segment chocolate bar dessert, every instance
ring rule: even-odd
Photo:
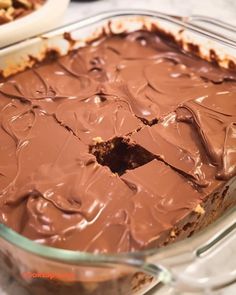
[[[20,18],[29,14],[38,9],[43,5],[46,0],[0,0],[0,25],[2,25],[10,22]]]
[[[226,70],[182,50],[168,38],[161,37],[157,32],[140,31],[104,36],[88,45],[61,57],[54,55],[33,67],[1,81],[0,86],[0,150],[0,222],[35,242],[58,248],[97,253],[109,253],[130,252],[157,247],[188,237],[217,218],[229,207],[236,204],[236,73],[232,70]]]

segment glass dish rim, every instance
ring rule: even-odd
[[[186,244],[186,239],[164,247],[165,248],[154,248],[133,252],[101,254],[71,250],[62,249],[40,244],[25,237],[5,225],[0,223],[0,237],[11,244],[29,253],[49,259],[71,264],[77,263],[88,263],[93,266],[97,264],[107,263],[114,264],[114,263],[127,264],[136,267],[142,266],[145,270],[145,265],[144,260],[138,259],[141,258],[151,256],[157,253],[161,254],[167,250],[174,250],[178,245],[178,249]],[[185,28],[196,33],[215,39],[216,41],[230,46],[226,39],[219,37],[213,32],[205,30],[200,27],[187,23],[185,18],[181,18],[150,10],[130,9],[121,9],[115,11],[113,10],[100,13],[94,15],[49,31],[41,35],[42,36],[59,35],[61,35],[66,30],[70,31],[75,25],[77,30],[78,29],[94,24],[101,21],[107,20],[113,17],[136,16],[151,17],[155,17],[176,25],[180,25]],[[42,37],[38,36],[37,37],[33,37],[2,48],[3,51],[13,48],[18,45]],[[209,228],[213,228],[215,222],[199,233],[195,234],[193,238],[198,236],[202,231],[207,232]],[[236,44],[232,45],[236,49]],[[224,216],[228,214],[225,212]]]

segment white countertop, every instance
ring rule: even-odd
[[[71,3],[66,16],[65,17],[65,22],[70,22],[81,18],[82,17],[84,18],[90,15],[95,14],[102,11],[107,10],[123,8],[131,8],[155,10],[166,13],[179,15],[186,16],[194,14],[198,14],[205,15],[217,18],[231,23],[236,25],[236,0],[99,0],[92,2],[86,2],[82,3],[76,2]]]
[[[71,3],[62,23],[68,23],[102,11],[121,8],[140,8],[154,10],[171,14],[186,16],[196,14],[206,15],[229,22],[230,23],[236,25],[236,0],[162,0],[100,0],[98,1],[85,3]],[[23,290],[19,285],[2,270],[0,268],[0,295],[31,295]],[[223,292],[216,293],[218,295],[232,295],[236,294],[236,286],[229,287]]]

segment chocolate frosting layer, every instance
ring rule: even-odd
[[[149,151],[158,158],[189,178],[198,185],[202,187],[209,186],[210,182],[214,182],[215,168],[210,165],[209,161],[204,152],[204,148],[199,140],[195,129],[189,124],[176,121],[176,113],[172,113],[160,123],[150,127],[145,127],[138,132],[133,134],[131,138],[137,144]]]
[[[160,246],[175,226],[194,212],[203,202],[223,189],[227,181],[236,175],[236,73],[218,67],[182,51],[168,40],[161,39],[155,32],[138,31],[131,33],[104,37],[85,47],[53,60],[44,62],[0,82],[0,199],[0,221],[25,236],[37,242],[60,248],[96,252],[124,252]]]

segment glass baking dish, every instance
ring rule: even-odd
[[[58,249],[38,244],[18,234],[0,223],[0,260],[2,267],[9,271],[12,275],[34,295],[68,294],[73,295],[95,294],[112,295],[144,294],[155,286],[157,294],[173,294],[180,292],[207,294],[221,289],[236,282],[236,268],[234,257],[236,246],[236,207],[236,177],[230,181],[228,210],[211,225],[190,238],[159,249],[155,249],[138,252],[113,255],[102,255]],[[133,31],[143,28],[147,30],[153,29],[153,25],[173,36],[182,45],[185,50],[191,50],[193,44],[199,46],[198,55],[210,61],[214,59],[220,66],[234,68],[236,63],[236,44],[232,39],[222,34],[217,34],[212,30],[205,27],[205,19],[191,17],[182,19],[151,11],[125,10],[100,14],[55,30],[38,37],[32,38],[4,48],[0,52],[0,68],[2,76],[7,76],[34,64],[35,60],[42,60],[48,52],[53,50],[62,55],[85,44],[89,40],[96,39],[103,30],[109,30],[115,33],[126,31]],[[233,26],[221,28],[233,31]],[[215,23],[213,28],[218,29],[219,25]],[[218,267],[210,267],[213,262]],[[232,265],[224,262],[231,261]]]

